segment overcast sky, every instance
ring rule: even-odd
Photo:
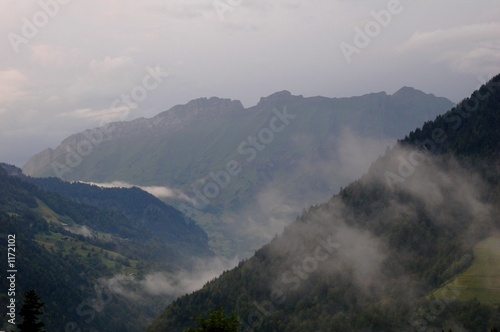
[[[0,160],[21,166],[34,154],[48,147],[54,147],[67,136],[107,121],[150,117],[175,105],[187,103],[191,99],[214,96],[241,100],[246,107],[253,106],[260,98],[285,89],[297,95],[339,97],[383,91],[392,93],[404,86],[410,86],[457,102],[491,76],[500,73],[500,4],[493,0],[414,0],[367,0],[210,0],[99,0],[40,0],[0,0]],[[120,101],[121,95],[136,95],[128,103]],[[378,24],[371,12],[391,13],[390,17],[381,13]],[[360,30],[369,31],[368,39],[356,35]]]

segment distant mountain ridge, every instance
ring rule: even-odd
[[[303,110],[307,110],[307,102],[323,104],[330,104],[331,111],[335,111],[336,106],[342,107],[344,101],[351,100],[361,102],[375,98],[378,99],[378,107],[387,106],[391,108],[388,113],[378,115],[401,116],[415,117],[412,113],[400,114],[403,110],[393,108],[405,104],[414,103],[421,98],[428,98],[428,104],[420,105],[420,117],[431,119],[444,109],[451,107],[453,103],[445,98],[438,98],[431,94],[426,94],[413,88],[403,87],[391,96],[383,92],[370,94],[359,97],[341,98],[313,97],[294,96],[288,91],[277,92],[267,97],[262,97],[257,105],[248,109],[244,108],[240,101],[227,99],[221,99],[216,97],[195,99],[184,105],[178,105],[150,119],[142,118],[126,122],[117,122],[106,125],[102,131],[107,134],[103,141],[112,140],[121,136],[147,134],[156,130],[178,131],[189,125],[194,121],[201,121],[231,114],[241,115],[259,111],[265,107],[268,111],[288,103],[302,103]],[[87,137],[81,135],[87,132],[73,135],[62,141],[60,146],[54,150],[49,148],[36,155],[25,164],[22,171],[27,175],[34,176],[52,176],[57,175],[47,168],[51,162],[68,153],[68,149],[63,148],[76,149],[75,143]],[[384,132],[380,135],[394,136],[389,132]],[[400,135],[404,130],[397,130]],[[241,120],[247,120],[244,116]],[[75,179],[73,174],[70,178]],[[434,110],[439,107],[439,111]]]
[[[392,95],[382,92],[347,98],[307,97],[293,95],[288,91],[281,91],[262,98],[256,106],[246,108],[238,101],[213,97],[196,99],[184,105],[179,105],[150,119],[142,118],[130,121],[113,123],[68,137],[55,149],[48,149],[34,156],[22,169],[26,174],[39,177],[58,176],[68,180],[102,183],[122,181],[141,186],[164,186],[182,194],[184,198],[172,197],[163,199],[188,214],[202,225],[209,235],[216,251],[229,255],[251,251],[273,232],[269,215],[253,215],[249,221],[245,219],[250,205],[273,201],[261,198],[272,185],[284,194],[272,194],[286,200],[273,207],[249,209],[271,211],[273,220],[289,220],[290,215],[296,215],[305,205],[324,199],[351,180],[354,167],[345,162],[343,155],[349,154],[349,148],[343,147],[359,138],[369,143],[392,141],[402,137],[420,123],[431,120],[454,105],[449,100],[405,86]],[[229,164],[238,176],[232,176],[228,184],[219,184],[213,177],[225,170]],[[366,152],[376,155],[384,151],[378,146],[370,149]],[[332,165],[339,170],[334,175],[322,165]],[[252,230],[266,228],[261,235],[248,235]],[[192,204],[201,196],[197,193],[204,195],[204,205]],[[280,210],[282,206],[288,206],[284,212]]]

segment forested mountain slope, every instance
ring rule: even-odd
[[[17,270],[15,296],[18,311],[21,306],[23,291],[34,288],[45,304],[45,312],[42,318],[48,331],[62,331],[80,328],[84,331],[95,329],[111,331],[140,331],[159,311],[159,299],[157,290],[147,288],[149,281],[155,277],[165,283],[179,271],[186,271],[200,260],[214,257],[208,248],[207,235],[189,219],[150,195],[137,189],[108,190],[86,185],[62,183],[57,179],[38,180],[45,186],[73,197],[69,198],[44,190],[33,184],[16,167],[0,164],[0,255],[6,258],[2,266],[6,272],[8,235],[15,236],[15,265]],[[10,281],[3,277],[1,281],[0,305],[5,308],[10,297],[7,293]],[[91,197],[102,201],[92,206],[80,202],[86,200],[91,202]],[[0,323],[1,327],[8,328],[5,314]],[[162,292],[162,302],[167,293]],[[124,287],[129,287],[128,292],[124,292]],[[132,302],[130,296],[137,296]],[[171,278],[172,285],[177,281]]]
[[[123,214],[127,219],[131,220],[145,228],[145,232],[151,232],[158,238],[162,239],[171,250],[171,257],[184,266],[189,265],[189,258],[207,256],[211,255],[206,234],[195,222],[174,208],[166,204],[152,195],[138,188],[103,188],[93,185],[81,183],[69,183],[57,178],[34,178],[28,177],[27,181],[35,184],[43,189],[54,192],[73,200],[103,209],[110,210]]]

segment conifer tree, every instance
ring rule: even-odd
[[[42,310],[41,310],[44,305],[37,294],[34,290],[30,290],[25,292],[24,297],[24,302],[22,306],[20,311],[20,315],[23,319],[21,323],[17,326],[20,332],[42,332],[46,331],[43,328],[45,324],[39,320],[39,316],[43,314]]]

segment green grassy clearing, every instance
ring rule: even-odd
[[[449,298],[455,295],[459,301],[464,301],[476,299],[484,304],[500,305],[500,235],[495,235],[484,240],[475,245],[474,250],[474,259],[472,265],[445,285],[429,294],[430,297],[443,298]]]

